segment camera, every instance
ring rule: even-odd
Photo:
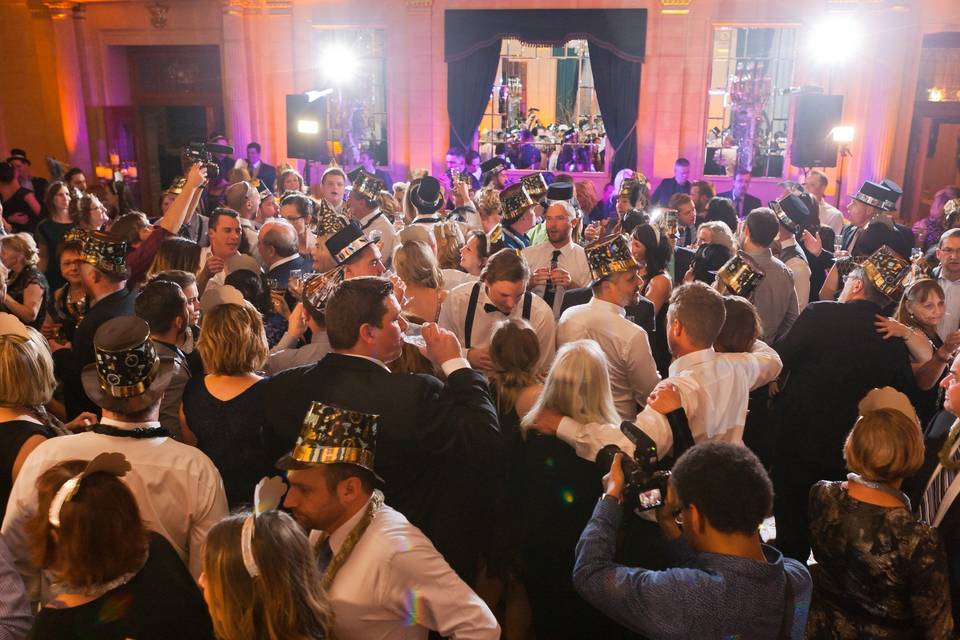
[[[205,165],[207,169],[207,179],[211,181],[215,180],[219,174],[219,165],[213,154],[219,154],[227,156],[232,156],[234,152],[233,147],[211,143],[199,142],[190,142],[185,148],[183,154],[187,158],[193,163],[201,163]]]
[[[606,474],[609,470],[617,453],[624,453],[621,464],[625,479],[623,496],[625,504],[633,505],[638,512],[659,508],[666,500],[667,486],[671,471],[659,469],[656,443],[632,422],[623,421],[620,428],[623,433],[635,446],[635,452],[632,458],[615,445],[607,445],[597,453],[596,462]]]

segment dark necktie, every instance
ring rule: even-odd
[[[956,470],[946,468],[941,466],[937,474],[930,483],[922,498],[920,505],[920,519],[932,526],[942,501],[957,475]],[[951,462],[956,463],[960,454],[960,449],[956,449],[951,456]]]
[[[548,281],[545,288],[544,295],[544,301],[552,308],[554,303],[556,292],[556,286],[550,281]],[[553,250],[550,265],[550,269],[551,273],[558,268],[558,259],[561,254],[561,250]]]
[[[497,307],[491,303],[485,303],[483,307],[484,311],[487,313],[499,312],[505,316],[509,316],[509,313],[504,312]]]
[[[317,561],[319,569],[321,573],[325,572],[331,561],[333,556],[332,549],[328,537],[321,544],[317,553]]]

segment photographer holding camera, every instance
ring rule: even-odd
[[[627,628],[651,638],[718,638],[722,637],[796,639],[803,637],[811,595],[811,577],[803,563],[783,557],[779,551],[761,543],[757,528],[772,508],[773,492],[771,482],[757,457],[743,446],[720,442],[707,442],[693,447],[678,458],[667,486],[666,500],[656,513],[662,534],[668,541],[671,568],[661,571],[617,565],[614,560],[624,505],[625,478],[621,464],[623,453],[616,454],[610,471],[603,480],[605,490],[577,545],[573,581],[578,593],[596,608]]]

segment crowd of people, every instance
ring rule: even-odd
[[[511,184],[503,157],[467,166],[476,153],[450,149],[442,176],[419,172],[393,184],[369,157],[350,173],[331,165],[311,187],[294,168],[267,166],[252,142],[245,162],[187,163],[156,209],[136,210],[87,184],[80,169],[44,186],[21,149],[0,164],[4,233],[0,240],[0,495],[4,508],[0,542],[0,638],[219,638],[223,640],[451,638],[950,638],[960,606],[960,419],[960,200],[951,186],[913,231],[896,216],[901,189],[890,180],[864,181],[843,214],[825,202],[826,176],[813,170],[766,206],[749,193],[750,173],[737,174],[731,191],[719,194],[682,159],[655,190],[640,172],[621,171],[604,199],[569,175],[533,172]]]

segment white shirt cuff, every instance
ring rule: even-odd
[[[453,358],[441,364],[441,368],[444,374],[449,378],[452,373],[464,368],[470,368],[470,365],[467,359],[460,357],[456,358]]]

